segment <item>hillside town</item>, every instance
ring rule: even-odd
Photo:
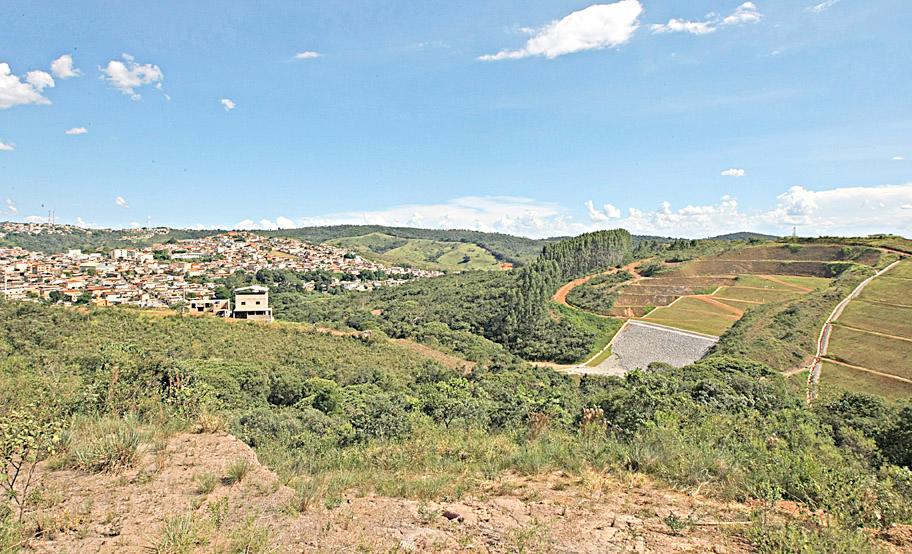
[[[288,238],[264,237],[252,233],[232,231],[194,239],[172,240],[147,247],[103,249],[91,252],[73,249],[60,253],[47,254],[16,247],[0,247],[0,269],[3,279],[1,291],[7,298],[102,306],[127,305],[149,308],[164,308],[194,304],[201,305],[207,300],[216,300],[219,281],[237,272],[254,273],[261,270],[288,270],[298,272],[324,271],[333,274],[331,290],[368,290],[401,284],[411,279],[440,276],[441,272],[401,267],[388,267],[365,259],[347,250],[325,245],[316,245]],[[29,226],[32,232],[53,232],[52,226]],[[304,284],[310,290],[318,290],[314,281]]]

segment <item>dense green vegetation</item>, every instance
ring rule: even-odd
[[[612,274],[596,276],[581,285],[574,288],[567,296],[567,303],[587,311],[605,315],[608,315],[608,310],[612,308],[617,297],[617,291],[618,285],[632,278],[631,274],[625,271],[621,271]]]
[[[553,471],[617,470],[646,472],[673,487],[697,489],[724,499],[759,499],[756,522],[744,535],[765,551],[790,551],[799,542],[864,550],[873,548],[862,527],[877,529],[912,520],[912,473],[908,469],[912,440],[912,406],[892,406],[865,395],[845,395],[824,406],[809,409],[780,376],[760,363],[720,355],[683,369],[630,373],[624,378],[579,378],[517,364],[483,364],[469,374],[448,369],[386,341],[382,336],[334,337],[295,324],[260,325],[194,317],[158,316],[132,310],[104,309],[81,311],[23,303],[0,302],[0,427],[16,429],[17,421],[61,422],[65,430],[52,455],[53,463],[91,473],[130,465],[144,436],[138,429],[226,428],[256,448],[261,460],[274,468],[301,497],[301,503],[318,501],[335,507],[346,492],[377,493],[427,499],[461,496],[505,472],[532,474]],[[792,500],[828,514],[828,526],[801,519],[783,526],[763,514],[778,499]],[[16,519],[5,513],[1,537],[16,537]]]
[[[120,230],[102,229],[86,229],[68,226],[61,226],[61,232],[52,234],[6,233],[0,240],[0,247],[19,247],[29,250],[50,253],[64,252],[70,249],[81,249],[85,251],[106,251],[116,248],[128,248],[147,247],[153,244],[179,240],[192,239],[218,234],[220,230],[158,229],[124,229]]]

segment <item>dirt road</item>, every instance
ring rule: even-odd
[[[900,263],[902,258],[887,266],[862,282],[836,306],[822,326],[818,340],[816,353],[808,368],[809,372],[806,397],[809,404],[817,398],[822,362],[827,353],[833,322],[837,320],[849,302],[859,296],[866,286],[876,278],[887,272]]]
[[[649,258],[632,262],[620,268],[616,268],[600,273],[590,275],[570,281],[558,289],[551,299],[562,305],[572,307],[566,300],[568,294],[575,288],[587,282],[594,277],[602,275],[610,275],[622,271],[626,271],[632,275],[634,281],[644,278],[634,269],[638,266],[651,260],[653,258]],[[623,284],[628,284],[633,281],[628,281]]]

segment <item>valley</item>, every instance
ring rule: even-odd
[[[351,548],[432,551],[665,551],[672,549],[755,551],[771,539],[778,545],[840,545],[853,551],[901,548],[911,517],[906,489],[908,400],[902,344],[911,343],[902,304],[910,262],[895,251],[850,244],[641,239],[616,229],[549,243],[536,258],[514,269],[452,271],[373,290],[322,291],[304,286],[297,274],[279,269],[236,272],[217,284],[230,290],[253,283],[270,290],[276,322],[264,324],[163,309],[0,300],[0,424],[13,454],[25,420],[39,453],[33,494],[14,484],[22,521],[7,517],[3,533],[37,550],[268,552],[272,549]],[[809,358],[823,320],[865,278],[888,266],[837,318],[817,397],[808,405],[802,363]],[[416,247],[434,239],[412,238],[408,244],[374,234],[373,250]],[[883,508],[849,509],[863,495]],[[342,241],[326,252],[343,252],[355,247]],[[851,436],[866,442],[868,450],[853,450]],[[765,499],[756,494],[764,487],[780,491]]]

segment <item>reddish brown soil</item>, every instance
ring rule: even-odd
[[[200,526],[204,541],[195,551],[206,552],[230,551],[238,536],[250,535],[244,525],[265,529],[272,552],[430,551],[437,552],[747,552],[747,545],[729,532],[750,519],[745,505],[721,503],[660,488],[639,474],[617,476],[593,473],[572,476],[560,472],[529,477],[507,475],[482,485],[474,495],[448,501],[430,502],[375,496],[346,495],[340,505],[328,509],[320,499],[302,513],[289,507],[295,495],[275,474],[259,465],[252,450],[228,434],[183,434],[174,436],[158,453],[147,447],[136,467],[118,474],[88,474],[80,472],[40,470],[45,500],[38,511],[28,514],[29,522],[41,521],[41,532],[25,546],[35,552],[83,552],[138,553],[151,551],[160,541],[166,519],[190,513]],[[206,473],[224,477],[226,465],[239,458],[249,461],[250,469],[241,482],[231,485],[220,483],[209,493],[199,492],[194,476]],[[220,503],[227,507],[221,526],[215,530],[210,513]],[[669,517],[688,523],[676,533],[665,523]]]
[[[565,306],[571,307],[566,300],[568,294],[575,288],[585,283],[591,279],[599,275],[608,275],[616,273],[620,271],[627,271],[633,276],[635,280],[642,277],[636,272],[635,268],[640,265],[649,261],[651,259],[645,259],[633,262],[619,269],[615,268],[605,272],[598,274],[589,275],[569,282],[559,288],[557,292],[553,295],[552,299],[558,303]]]

